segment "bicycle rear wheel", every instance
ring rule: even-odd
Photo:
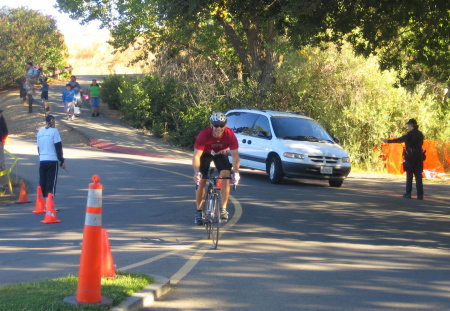
[[[219,194],[215,194],[212,199],[213,203],[211,211],[211,230],[210,234],[212,241],[212,248],[217,249],[219,237],[220,219],[220,206],[221,202]]]

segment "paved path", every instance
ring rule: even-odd
[[[52,114],[57,115],[59,120],[67,125],[72,127],[79,132],[83,134],[89,139],[91,146],[107,150],[138,155],[143,155],[184,159],[190,157],[191,153],[184,151],[180,148],[176,148],[151,135],[120,122],[106,117],[102,114],[98,117],[92,117],[90,111],[90,105],[85,102],[82,108],[82,114],[73,121],[69,121],[63,120],[62,108],[58,111],[58,107],[54,107]],[[78,76],[77,80],[85,91],[87,87],[94,78],[101,82],[102,76]],[[64,89],[64,83],[60,83],[52,86],[51,93],[61,94]]]

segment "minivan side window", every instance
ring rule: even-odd
[[[249,135],[254,124],[256,119],[257,119],[258,115],[253,113],[247,113],[243,112],[242,114],[241,112],[239,118],[237,118],[236,122],[232,128],[236,134]]]
[[[227,114],[227,127],[235,131],[235,126],[239,117],[242,113],[240,112],[234,112]]]
[[[269,121],[267,117],[262,115],[261,114],[255,123],[251,132],[251,136],[255,136],[261,138],[271,139],[272,138]]]

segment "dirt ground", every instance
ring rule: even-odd
[[[35,101],[32,114],[28,112],[28,104],[24,104],[19,95],[19,89],[12,88],[7,91],[0,94],[0,109],[3,110],[3,115],[6,121],[10,137],[11,136],[19,137],[27,139],[35,139],[38,130],[45,125],[44,118],[44,110],[41,105],[37,106]],[[62,123],[58,123],[57,126],[65,145],[88,145],[88,139],[83,135],[75,131],[71,127],[67,126]]]

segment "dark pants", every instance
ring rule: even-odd
[[[415,177],[416,181],[416,185],[417,195],[422,197],[424,193],[423,188],[422,175],[422,171],[417,170],[413,172],[407,171],[406,174],[407,178],[406,179],[406,193],[407,193],[411,194],[412,188],[413,176]]]
[[[58,170],[58,161],[40,161],[39,174],[39,184],[42,190],[44,197],[47,197],[49,193],[55,194],[57,180]]]
[[[411,194],[412,190],[412,186],[413,176],[416,180],[416,188],[418,196],[423,196],[424,193],[423,188],[422,176],[423,168],[423,156],[421,151],[415,152],[405,158],[404,166],[406,173],[407,178],[406,181],[406,193]]]
[[[213,156],[214,155],[208,154],[202,154],[200,158],[200,171],[202,174],[204,179],[206,179],[208,175],[208,172],[210,167],[210,163],[213,161],[215,165],[217,170],[219,173],[223,170],[230,170],[232,169],[232,165],[229,161],[228,156],[225,154],[217,154]]]

